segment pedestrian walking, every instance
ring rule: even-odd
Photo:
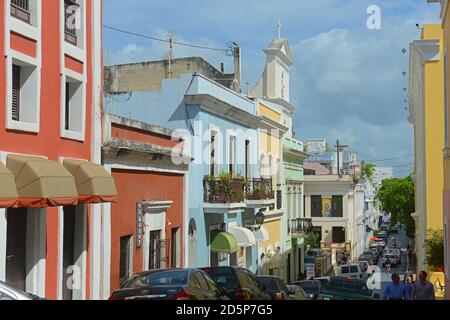
[[[392,282],[387,285],[382,295],[381,300],[410,300],[411,298],[408,292],[407,288],[404,284],[400,282],[400,277],[398,274],[394,273],[391,278]]]
[[[413,292],[414,286],[412,279],[410,276],[407,276],[404,281],[405,283],[405,285],[408,291],[409,296],[411,297],[413,296]]]
[[[427,279],[428,275],[426,271],[421,271],[419,274],[419,280],[415,283],[413,288],[412,299],[415,300],[435,300],[435,292],[433,284],[429,281]]]

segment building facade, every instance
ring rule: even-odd
[[[0,35],[0,165],[0,229],[0,279],[13,287],[47,298],[72,300],[101,298],[103,249],[101,245],[102,231],[101,221],[105,204],[117,200],[117,192],[113,178],[100,165],[101,139],[100,107],[102,82],[101,1],[85,0],[71,1],[5,0],[0,7],[0,20],[3,26]]]
[[[441,191],[444,187],[444,168],[442,156],[442,151],[444,144],[444,71],[444,52],[441,44],[443,35],[441,25],[424,25],[420,40],[414,41],[410,47],[410,114],[408,119],[414,128],[415,167],[414,172],[414,177],[416,188],[416,212],[412,214],[416,224],[415,246],[417,259],[417,270],[428,270],[425,253],[425,240],[429,229],[443,230],[443,199]]]

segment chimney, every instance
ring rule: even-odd
[[[241,93],[241,51],[239,46],[237,46],[233,48],[234,63],[234,89],[237,93]]]
[[[225,63],[221,62],[221,72],[223,75],[224,71],[224,64]]]

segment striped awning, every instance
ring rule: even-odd
[[[57,162],[43,158],[38,157],[14,155],[8,155],[7,160],[7,168],[10,170],[14,177],[19,198],[17,206],[31,208],[42,208],[52,206],[76,205],[78,202],[78,195],[75,184],[75,178],[62,165]]]
[[[84,160],[65,159],[63,165],[74,177],[80,203],[100,203],[113,202],[117,201],[117,192],[114,178],[106,171],[104,167],[98,164],[94,164]]]
[[[17,191],[14,177],[12,173],[0,162],[0,208],[9,208],[13,207],[17,204],[18,200],[18,195]]]

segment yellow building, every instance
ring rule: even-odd
[[[265,211],[265,222],[263,226],[267,231],[269,235],[269,240],[259,244],[260,258],[260,272],[263,274],[277,275],[283,278],[284,266],[282,255],[282,226],[281,222],[284,211],[283,207],[282,192],[282,140],[287,129],[282,124],[282,116],[280,112],[276,110],[276,106],[267,101],[258,100],[258,114],[262,120],[262,126],[259,130],[260,169],[260,173],[263,178],[272,179],[272,186],[275,197],[275,201],[274,205]]]
[[[410,114],[408,119],[414,127],[414,133],[415,165],[414,176],[416,188],[416,212],[412,214],[416,224],[416,241],[415,245],[417,261],[417,271],[428,269],[425,253],[425,242],[428,229],[443,229],[443,199],[442,192],[444,185],[444,177],[442,151],[444,144],[444,58],[444,53],[441,44],[443,40],[443,32],[440,25],[424,25],[420,40],[413,41],[410,47]]]

